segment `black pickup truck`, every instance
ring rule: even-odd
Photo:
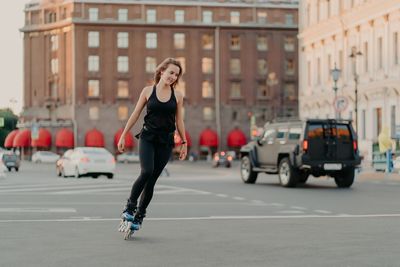
[[[241,178],[246,183],[255,183],[259,172],[278,174],[282,186],[287,187],[294,187],[298,184],[304,184],[311,174],[315,177],[328,176],[334,178],[338,187],[349,187],[353,184],[355,173],[355,169],[361,162],[358,148],[357,137],[349,120],[321,119],[310,119],[303,121],[295,121],[272,123],[268,123],[264,126],[264,130],[263,134],[253,141],[242,147],[240,151],[241,157]]]

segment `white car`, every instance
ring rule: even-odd
[[[139,156],[137,153],[133,152],[127,152],[117,155],[117,162],[130,163],[138,163],[140,161]]]
[[[65,160],[69,160],[69,158],[73,152],[73,149],[68,149],[56,163],[56,172],[58,176],[62,176],[63,174],[63,163]]]
[[[77,178],[84,176],[90,176],[96,178],[100,175],[105,175],[111,180],[114,176],[116,166],[115,159],[111,153],[104,148],[94,147],[76,147],[71,154],[63,159],[62,164],[62,168],[61,172],[64,177],[69,176],[73,176]]]
[[[38,151],[32,154],[32,162],[37,163],[42,163],[40,162],[47,163],[55,163],[60,157],[59,155],[53,152],[49,151]]]

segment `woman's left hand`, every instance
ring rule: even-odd
[[[186,158],[187,154],[187,146],[188,145],[185,144],[181,145],[179,160],[184,160]]]

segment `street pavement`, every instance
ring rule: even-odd
[[[399,246],[400,226],[400,180],[398,174],[387,175],[370,171],[360,172],[352,189],[337,189],[333,180],[325,177],[317,179],[311,177],[306,185],[294,189],[280,187],[277,176],[260,174],[256,184],[252,185],[244,184],[240,179],[238,161],[230,168],[211,168],[211,164],[206,162],[173,162],[168,165],[170,176],[160,177],[142,229],[135,234],[132,239],[125,241],[122,234],[117,231],[120,213],[130,192],[131,186],[139,171],[139,164],[118,164],[115,178],[110,180],[101,175],[98,179],[86,178],[66,178],[56,177],[54,165],[24,162],[19,172],[6,173],[6,177],[0,177],[0,266],[400,266]]]

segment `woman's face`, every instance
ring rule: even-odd
[[[166,70],[161,72],[161,78],[166,84],[171,85],[176,81],[179,75],[180,68],[177,66],[173,64],[169,64]]]

